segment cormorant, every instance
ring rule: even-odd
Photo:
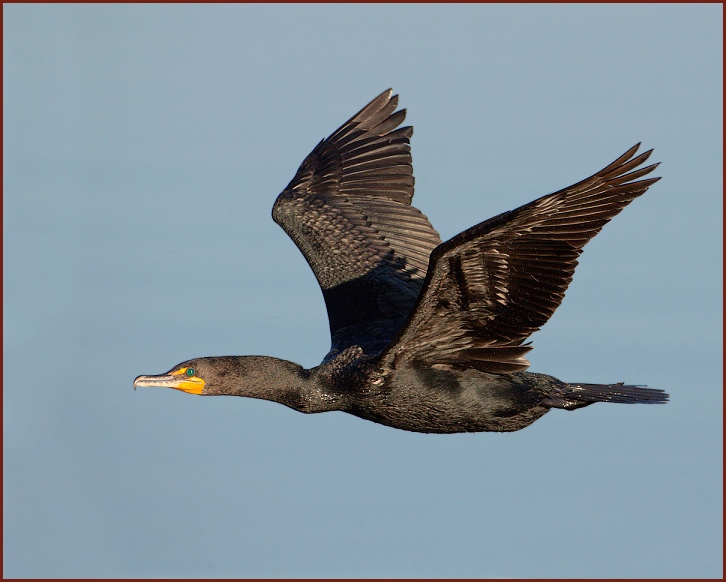
[[[669,397],[664,391],[634,385],[563,382],[551,376],[523,371],[530,365],[524,356],[533,346],[523,342],[549,319],[562,300],[583,247],[606,223],[660,178],[641,179],[658,165],[642,166],[653,150],[636,155],[640,143],[590,178],[483,222],[443,243],[425,215],[410,205],[415,190],[409,142],[414,128],[401,126],[406,109],[395,112],[399,98],[389,88],[313,149],[272,207],[272,218],[285,230],[305,256],[322,289],[330,323],[331,349],[320,365],[309,370],[286,360],[257,356],[203,357],[182,362],[163,375],[136,377],[134,387],[168,387],[194,394],[244,396],[274,401],[308,414],[338,410],[394,428],[429,433],[520,430],[554,408],[573,410],[598,402],[633,403],[665,403]]]

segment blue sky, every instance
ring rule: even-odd
[[[722,6],[715,5],[3,5],[4,576],[205,576],[718,577],[722,574]],[[329,349],[328,327],[321,293],[303,257],[270,216],[271,205],[311,148],[377,94],[393,86],[414,127],[415,202],[446,240],[469,226],[591,175],[639,141],[654,152],[662,180],[626,209],[586,249],[563,304],[534,340],[530,369],[568,381],[644,383],[670,392],[667,406],[596,405],[575,412],[553,411],[527,429],[511,434],[422,435],[398,431],[340,413],[306,416],[274,403],[236,398],[201,398],[170,390],[132,390],[134,376],[162,372],[190,356],[269,354],[313,367]]]

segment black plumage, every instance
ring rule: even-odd
[[[423,214],[410,205],[415,190],[409,142],[414,128],[401,127],[406,110],[395,111],[398,98],[389,90],[381,94],[314,149],[273,205],[272,215],[302,251],[321,286],[329,318],[332,347],[320,366],[309,370],[283,360],[258,356],[235,356],[200,358],[184,362],[159,376],[138,376],[134,386],[167,386],[202,395],[237,395],[276,401],[303,412],[341,410],[388,426],[420,432],[510,431],[524,428],[552,408],[575,409],[597,402],[662,403],[669,399],[664,391],[638,386],[617,384],[566,383],[546,375],[523,372],[530,365],[524,356],[533,347],[523,342],[549,319],[562,300],[584,246],[606,223],[660,178],[645,178],[658,164],[642,167],[652,151],[637,154],[638,144],[591,178],[476,225],[444,243]]]

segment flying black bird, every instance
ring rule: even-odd
[[[584,246],[611,219],[660,178],[641,179],[658,165],[642,166],[653,150],[636,155],[639,143],[591,178],[480,223],[443,243],[425,215],[410,205],[415,187],[409,143],[414,128],[401,126],[406,110],[395,111],[398,101],[389,88],[313,149],[273,205],[272,216],[304,254],[322,289],[330,323],[331,349],[319,366],[310,369],[273,357],[249,356],[203,357],[182,362],[163,375],[136,377],[134,387],[169,387],[194,394],[243,396],[275,401],[307,414],[339,410],[395,428],[430,433],[520,430],[554,408],[573,410],[598,402],[631,403],[665,403],[669,397],[664,391],[630,384],[565,383],[551,376],[523,371],[530,365],[524,356],[533,347],[523,342],[549,319],[562,300]]]

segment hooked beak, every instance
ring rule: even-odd
[[[138,376],[134,381],[134,390],[138,387],[152,387],[171,388],[183,391],[192,394],[200,395],[201,394],[205,384],[204,380],[198,377],[188,377],[182,372],[174,372],[176,373],[148,376]]]

